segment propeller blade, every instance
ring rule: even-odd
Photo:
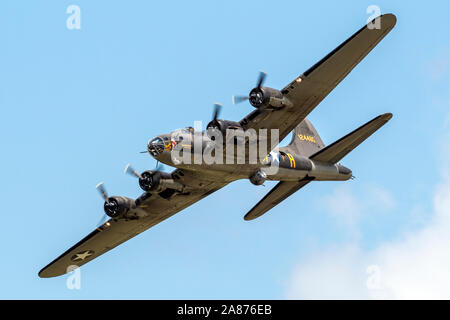
[[[232,102],[233,104],[237,104],[247,100],[250,98],[247,96],[232,96]]]
[[[220,103],[215,103],[214,106],[213,120],[217,120],[218,117],[220,113],[222,106]]]
[[[144,154],[149,152],[147,151],[142,151],[138,153]]]
[[[140,174],[133,168],[132,168],[130,164],[127,164],[125,168],[124,173],[132,175],[138,178],[142,178]]]
[[[109,198],[103,183],[104,182],[100,182],[96,187],[99,192],[106,203],[107,201],[108,203],[108,198]]]
[[[267,74],[263,71],[260,71],[257,83],[257,88],[261,88],[262,85],[265,79],[266,75]]]

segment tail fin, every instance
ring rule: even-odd
[[[362,126],[343,137],[327,147],[322,149],[309,157],[313,160],[331,163],[336,163],[342,159],[346,155],[364,141],[376,131],[380,128],[392,118],[392,113],[387,113],[379,116],[368,122]]]
[[[305,118],[293,131],[292,139],[289,145],[279,149],[282,151],[286,151],[295,154],[308,157],[316,153],[323,148],[324,148],[324,144],[322,140],[316,130],[312,124],[309,120]]]

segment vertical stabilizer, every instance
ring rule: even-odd
[[[312,124],[309,120],[305,118],[293,131],[292,139],[289,145],[279,149],[282,151],[303,156],[308,157],[316,153],[323,148],[324,148],[324,144],[316,130]]]

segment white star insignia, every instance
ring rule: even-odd
[[[93,253],[92,251],[89,250],[75,254],[72,258],[73,261],[77,261],[81,260],[82,261],[86,259],[87,257],[92,255]]]

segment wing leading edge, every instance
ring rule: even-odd
[[[392,117],[391,112],[378,116],[330,145],[310,156],[311,160],[329,163],[336,163],[369,137],[376,131],[389,121]],[[252,220],[262,215],[275,206],[293,194],[315,178],[307,178],[298,182],[292,181],[281,181],[260,201],[245,215],[244,220]]]
[[[42,269],[38,274],[42,278],[56,277],[64,274],[93,260],[103,254],[152,227],[198,201],[218,190],[227,184],[227,182],[207,181],[197,174],[184,170],[184,174],[179,181],[192,186],[202,183],[204,186],[200,189],[192,189],[190,193],[177,195],[169,199],[164,198],[156,194],[143,201],[135,210],[140,210],[139,213],[145,212],[145,214],[138,219],[110,219],[107,223],[97,228]]]
[[[244,217],[245,220],[252,220],[259,217],[278,204],[303,187],[313,180],[312,178],[308,178],[300,181],[281,181],[274,187],[270,190],[268,194],[253,207]]]
[[[136,220],[132,220],[128,221],[122,220],[115,221],[111,218],[108,222],[110,227],[101,227],[97,228],[46,266],[38,273],[39,277],[46,278],[58,276],[66,273],[72,271],[75,267],[79,267],[103,254],[145,230],[149,227],[144,227]]]
[[[392,113],[386,113],[378,116],[340,139],[317,152],[310,157],[312,160],[330,163],[336,163],[339,161],[360,144],[363,142],[376,131],[389,121],[392,117]]]
[[[255,110],[240,121],[246,129],[250,128],[257,129],[264,128],[271,129],[278,128],[280,141],[285,138],[297,125],[303,121],[306,117],[355,67],[394,27],[396,23],[396,17],[392,14],[385,14],[378,17],[381,29],[370,29],[367,24],[322,59],[285,87],[281,91],[292,103],[294,107],[277,110]],[[335,163],[351,151],[390,119],[393,114],[385,114],[376,118],[327,147],[312,155],[312,160]],[[312,180],[302,180],[298,182],[281,181],[259,202],[245,215],[244,220],[251,220],[260,216],[284,200],[310,182]]]
[[[256,109],[240,121],[246,129],[250,128],[257,129],[265,128],[270,129],[280,129],[279,136],[281,140],[285,137],[339,84],[370,51],[392,30],[396,23],[396,17],[392,14],[385,14],[378,17],[380,24],[380,29],[368,29],[367,24],[322,59],[294,80],[281,90],[282,94],[292,102],[293,106],[288,108],[283,108],[279,110],[262,110]]]

